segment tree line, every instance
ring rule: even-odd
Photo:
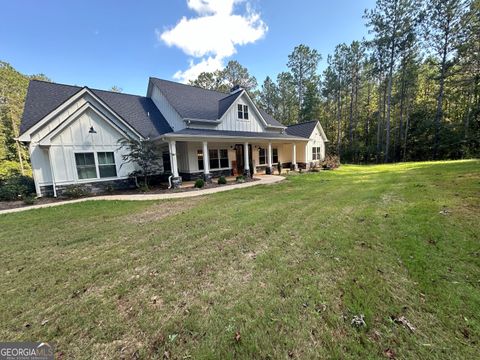
[[[203,73],[190,84],[224,92],[237,83],[248,90],[251,98],[285,125],[319,119],[330,141],[329,152],[338,154],[344,162],[363,163],[440,159],[451,159],[480,156],[480,0],[377,0],[375,7],[364,12],[365,25],[371,35],[368,40],[363,39],[337,45],[333,53],[327,55],[327,68],[320,74],[317,67],[322,57],[318,51],[302,44],[294,48],[287,61],[287,69],[273,77],[267,76],[260,87],[247,69],[235,61],[230,61],[225,69],[210,73]]]

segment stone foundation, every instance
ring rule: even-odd
[[[183,173],[185,172],[180,173],[180,175],[184,181],[193,181],[199,179],[204,179],[204,175],[203,170],[202,172],[188,173]],[[216,178],[222,176],[231,176],[232,172],[230,168],[225,170],[210,170],[210,176]]]
[[[79,189],[79,192],[83,192],[87,195],[92,195],[103,194],[118,190],[131,189],[136,187],[135,182],[133,178],[126,179],[121,179],[115,180],[94,182],[88,183],[82,183],[63,185],[57,185],[56,187],[57,197],[65,197],[65,192],[72,188]],[[52,184],[45,186],[40,186],[41,196],[50,197],[54,196]]]

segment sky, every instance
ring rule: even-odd
[[[273,77],[285,70],[288,56],[295,46],[303,43],[319,51],[323,58],[319,65],[319,73],[325,68],[327,55],[332,53],[337,44],[361,39],[369,36],[362,17],[365,9],[374,7],[375,0],[135,0],[85,0],[81,1],[35,0],[2,1],[2,20],[0,24],[0,60],[5,61],[24,74],[44,74],[56,82],[102,89],[118,86],[126,93],[145,95],[149,76],[181,82],[194,78],[202,71],[211,71],[224,67],[229,60],[237,60],[253,74],[261,85],[267,75]]]

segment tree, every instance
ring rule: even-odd
[[[260,96],[260,104],[263,108],[265,110],[269,113],[275,116],[278,111],[279,99],[278,87],[272,79],[268,75],[262,85]]]
[[[321,57],[317,50],[311,48],[303,44],[302,44],[294,48],[293,52],[288,57],[287,65],[292,74],[297,93],[298,108],[302,110],[305,94],[305,90],[309,82],[315,83],[318,82],[317,68]],[[302,111],[300,111],[298,121],[301,120]]]
[[[129,175],[134,177],[137,187],[139,186],[138,181],[139,176],[143,177],[144,181],[144,185],[148,190],[148,181],[150,176],[155,175],[161,172],[162,168],[160,164],[160,152],[157,143],[151,140],[143,140],[124,138],[118,141],[120,147],[118,148],[126,151],[122,156],[123,161],[122,165],[130,163],[135,165],[138,168]]]
[[[190,80],[188,84],[202,88],[228,93],[234,86],[238,85],[250,93],[254,91],[257,86],[257,81],[255,77],[250,74],[247,68],[243,66],[237,61],[231,60],[224,69],[211,72],[203,72],[194,80]]]
[[[221,75],[225,84],[231,88],[238,85],[249,92],[253,90],[257,87],[257,81],[255,77],[250,74],[247,68],[242,66],[238,61],[230,60],[226,67],[221,71]]]
[[[392,89],[393,75],[396,68],[396,61],[400,45],[412,30],[414,32],[417,17],[418,7],[414,0],[377,0],[375,9],[366,12],[365,16],[368,20],[367,24],[375,35],[374,42],[378,51],[386,54],[387,64],[386,110],[386,133],[384,161],[389,162],[390,135],[390,131],[392,107]]]
[[[113,85],[110,89],[110,91],[120,93],[124,92],[122,91],[124,90],[120,87],[116,85]]]
[[[26,148],[16,139],[19,135],[20,123],[23,111],[25,98],[29,81],[31,79],[50,81],[45,75],[41,74],[29,76],[22,74],[14,69],[10,64],[0,61],[0,158],[1,161],[6,160],[13,161],[18,163],[22,174],[26,174],[30,172],[30,167],[28,163],[29,154]]]
[[[434,137],[433,156],[435,160],[438,156],[440,141],[440,129],[443,117],[443,106],[445,86],[445,80],[450,74],[450,70],[454,64],[454,59],[452,56],[459,46],[463,37],[462,26],[462,20],[466,10],[466,1],[462,0],[429,0],[426,11],[425,36],[432,54],[437,62],[439,69],[438,83],[439,85],[436,110],[434,124],[435,133]]]
[[[200,73],[196,80],[189,80],[189,84],[195,86],[210,90],[213,90],[223,92],[228,92],[230,89],[228,85],[224,83],[224,79],[222,71],[218,70],[213,72],[204,72]]]
[[[299,110],[298,105],[296,101],[296,94],[294,82],[292,75],[288,72],[281,72],[277,77],[277,84],[279,99],[278,115],[278,119],[285,125],[294,124],[298,120],[298,116]]]

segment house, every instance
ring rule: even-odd
[[[315,121],[286,127],[253,103],[246,91],[236,86],[229,94],[159,79],[151,77],[149,81],[146,97],[82,87],[32,80],[29,86],[18,140],[28,145],[36,188],[38,196],[59,194],[72,184],[82,184],[97,192],[111,187],[118,188],[130,186],[132,181],[129,175],[136,168],[131,164],[122,163],[122,156],[126,150],[119,147],[118,140],[125,138],[158,141],[163,174],[171,175],[173,183],[177,187],[184,180],[203,178],[207,180],[220,175],[263,173],[270,174],[278,163],[290,168],[307,167],[324,159],[326,137],[319,122]]]

